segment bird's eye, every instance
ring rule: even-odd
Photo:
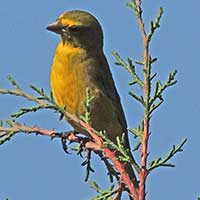
[[[68,27],[70,31],[75,32],[79,32],[80,31],[80,27],[76,26],[72,26]]]

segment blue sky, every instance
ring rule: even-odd
[[[199,63],[199,37],[200,33],[199,20],[199,1],[195,0],[189,2],[180,0],[174,1],[144,1],[144,18],[146,22],[154,18],[159,6],[163,6],[165,11],[159,31],[155,35],[152,41],[151,50],[152,56],[158,57],[158,61],[154,67],[154,71],[158,72],[160,80],[164,81],[168,73],[174,69],[178,69],[178,84],[165,93],[165,102],[162,107],[158,109],[152,119],[151,130],[152,134],[149,147],[150,160],[166,154],[173,144],[178,144],[185,136],[189,140],[184,148],[184,152],[178,155],[172,160],[176,167],[171,169],[162,168],[153,172],[149,178],[147,188],[147,199],[180,199],[184,200],[195,199],[200,195],[199,181],[200,175],[199,120],[200,106],[199,102],[200,94],[199,89],[200,81],[199,76],[200,72]],[[30,83],[49,91],[49,73],[53,55],[59,39],[56,35],[46,31],[45,27],[54,20],[63,12],[67,10],[78,9],[89,11],[98,18],[104,29],[104,50],[109,62],[125,111],[129,127],[135,127],[139,122],[142,115],[142,108],[128,96],[128,91],[133,89],[126,85],[130,79],[126,72],[113,64],[115,60],[111,53],[112,49],[118,51],[123,58],[129,57],[140,60],[142,51],[141,40],[135,18],[131,10],[126,7],[126,0],[119,1],[111,0],[94,1],[90,0],[80,1],[65,0],[51,1],[44,0],[39,2],[20,0],[16,1],[2,0],[0,8],[1,29],[0,46],[1,59],[0,70],[0,88],[6,88],[11,87],[5,77],[10,74],[27,90]],[[80,165],[83,160],[76,155],[66,155],[61,148],[60,141],[50,141],[47,137],[19,134],[7,143],[0,147],[1,168],[0,189],[0,199],[19,200],[25,200],[46,199],[50,200],[63,199],[86,200],[95,195],[94,191],[90,189],[84,181],[84,170]],[[37,124],[45,128],[55,128],[59,130],[65,130],[69,128],[65,122],[59,122],[57,114],[50,112],[41,112],[22,117],[19,121],[32,125]],[[31,104],[19,98],[0,96],[0,119],[5,119],[19,108]],[[105,171],[98,158],[94,158],[94,166],[96,173],[91,179],[97,179],[101,186],[106,188],[105,179]]]

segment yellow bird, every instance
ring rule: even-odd
[[[116,89],[109,66],[103,51],[103,32],[101,26],[95,17],[85,11],[73,10],[60,15],[58,19],[47,27],[47,29],[61,35],[61,40],[57,47],[53,61],[50,78],[53,95],[56,102],[60,107],[65,107],[68,112],[79,117],[83,115],[85,111],[84,104],[86,97],[86,89],[87,87],[94,97],[90,109],[91,126],[97,131],[104,130],[108,138],[114,142],[116,142],[116,138],[117,136],[121,137],[123,133],[125,134],[126,148],[129,148],[129,145],[127,131],[127,126],[124,113],[121,105],[120,98]],[[88,135],[88,133],[77,124],[69,120],[68,120],[72,127],[78,132]],[[127,165],[127,171],[132,179],[136,180],[136,177],[129,163]]]

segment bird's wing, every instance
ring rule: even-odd
[[[102,94],[107,100],[104,102],[109,102],[107,106],[111,106],[112,112],[114,112],[117,117],[118,123],[120,123],[121,126],[124,133],[128,132],[127,131],[127,126],[125,116],[122,107],[119,95],[115,86],[113,78],[107,61],[102,51],[102,54],[97,56],[99,57],[96,59],[95,59],[97,63],[95,63],[95,71],[91,72],[93,73],[92,78],[93,76],[93,81],[97,82],[96,83],[95,85],[99,87],[98,89],[104,94]]]

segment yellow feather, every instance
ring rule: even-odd
[[[80,59],[84,56],[85,52],[83,49],[79,48],[74,48],[72,45],[68,44],[63,45],[62,41],[57,47],[51,71],[51,84],[52,90],[55,100],[57,104],[63,107],[66,106],[67,111],[71,113],[79,115],[83,110],[82,106],[79,105],[82,100],[84,101],[85,97],[85,85],[85,81],[84,66],[80,64]]]

